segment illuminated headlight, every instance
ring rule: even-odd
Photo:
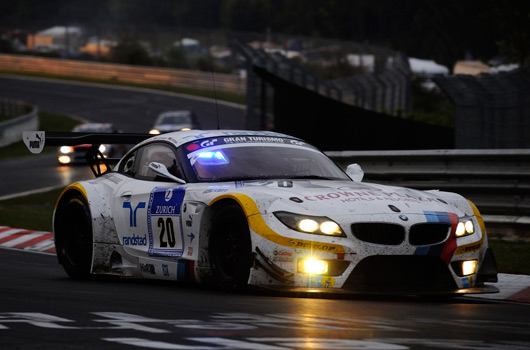
[[[61,148],[60,146],[60,151],[62,154],[66,154],[71,153],[73,152],[73,148],[69,146],[62,146]]]
[[[71,162],[71,158],[69,156],[65,155],[62,155],[58,157],[58,161],[62,164],[69,164]]]
[[[181,128],[180,131],[189,131],[192,129],[188,127],[183,127],[185,128]]]
[[[344,233],[338,224],[332,220],[326,217],[309,216],[285,212],[275,212],[274,214],[283,224],[292,229],[300,232],[324,235],[345,237]]]
[[[451,264],[456,274],[460,277],[468,276],[477,273],[478,265],[478,260],[474,259],[473,260],[457,261],[456,261],[452,263]]]
[[[301,273],[319,275],[327,274],[328,270],[328,265],[327,261],[314,259],[302,259],[298,260],[298,272]]]
[[[461,237],[473,234],[475,232],[474,227],[473,221],[469,218],[460,218],[455,232],[455,236],[457,237]]]
[[[156,135],[160,134],[160,131],[156,129],[153,129],[149,131],[149,134]]]
[[[103,153],[106,151],[106,146],[102,144],[101,146],[100,144],[99,150],[102,154]]]

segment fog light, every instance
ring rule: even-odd
[[[69,164],[71,162],[71,158],[69,156],[63,155],[58,158],[58,159],[61,164]]]
[[[467,276],[470,275],[475,274],[477,270],[478,262],[477,260],[468,260],[462,262],[462,272],[463,276]]]
[[[303,259],[298,261],[298,272],[302,273],[318,275],[326,274],[328,271],[328,264],[326,261],[313,259]]]

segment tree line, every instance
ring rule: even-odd
[[[530,0],[415,0],[388,1],[380,0],[158,0],[154,1],[136,0],[18,0],[0,2],[0,25],[5,29],[23,28],[37,30],[46,25],[77,25],[118,28],[124,30],[142,31],[159,28],[172,28],[179,30],[186,28],[220,29],[229,31],[274,32],[292,35],[339,39],[381,45],[403,52],[409,56],[434,60],[450,67],[458,60],[469,58],[486,60],[501,56],[508,61],[522,64],[530,60]]]

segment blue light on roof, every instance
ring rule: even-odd
[[[206,151],[204,152],[200,152],[197,156],[197,160],[199,164],[206,165],[215,165],[228,164],[228,161],[224,155],[221,151]]]

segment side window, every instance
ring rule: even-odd
[[[134,177],[136,173],[135,168],[138,151],[135,151],[127,156],[127,158],[125,158],[121,164],[120,168],[117,171],[121,173],[128,176]]]
[[[171,146],[161,143],[154,143],[147,145],[140,149],[141,155],[139,158],[137,167],[138,171],[135,177],[139,179],[156,181],[163,180],[153,171],[149,167],[150,162],[157,162],[163,164],[168,170],[172,174],[180,178],[183,177],[181,172],[177,163],[175,152]]]

